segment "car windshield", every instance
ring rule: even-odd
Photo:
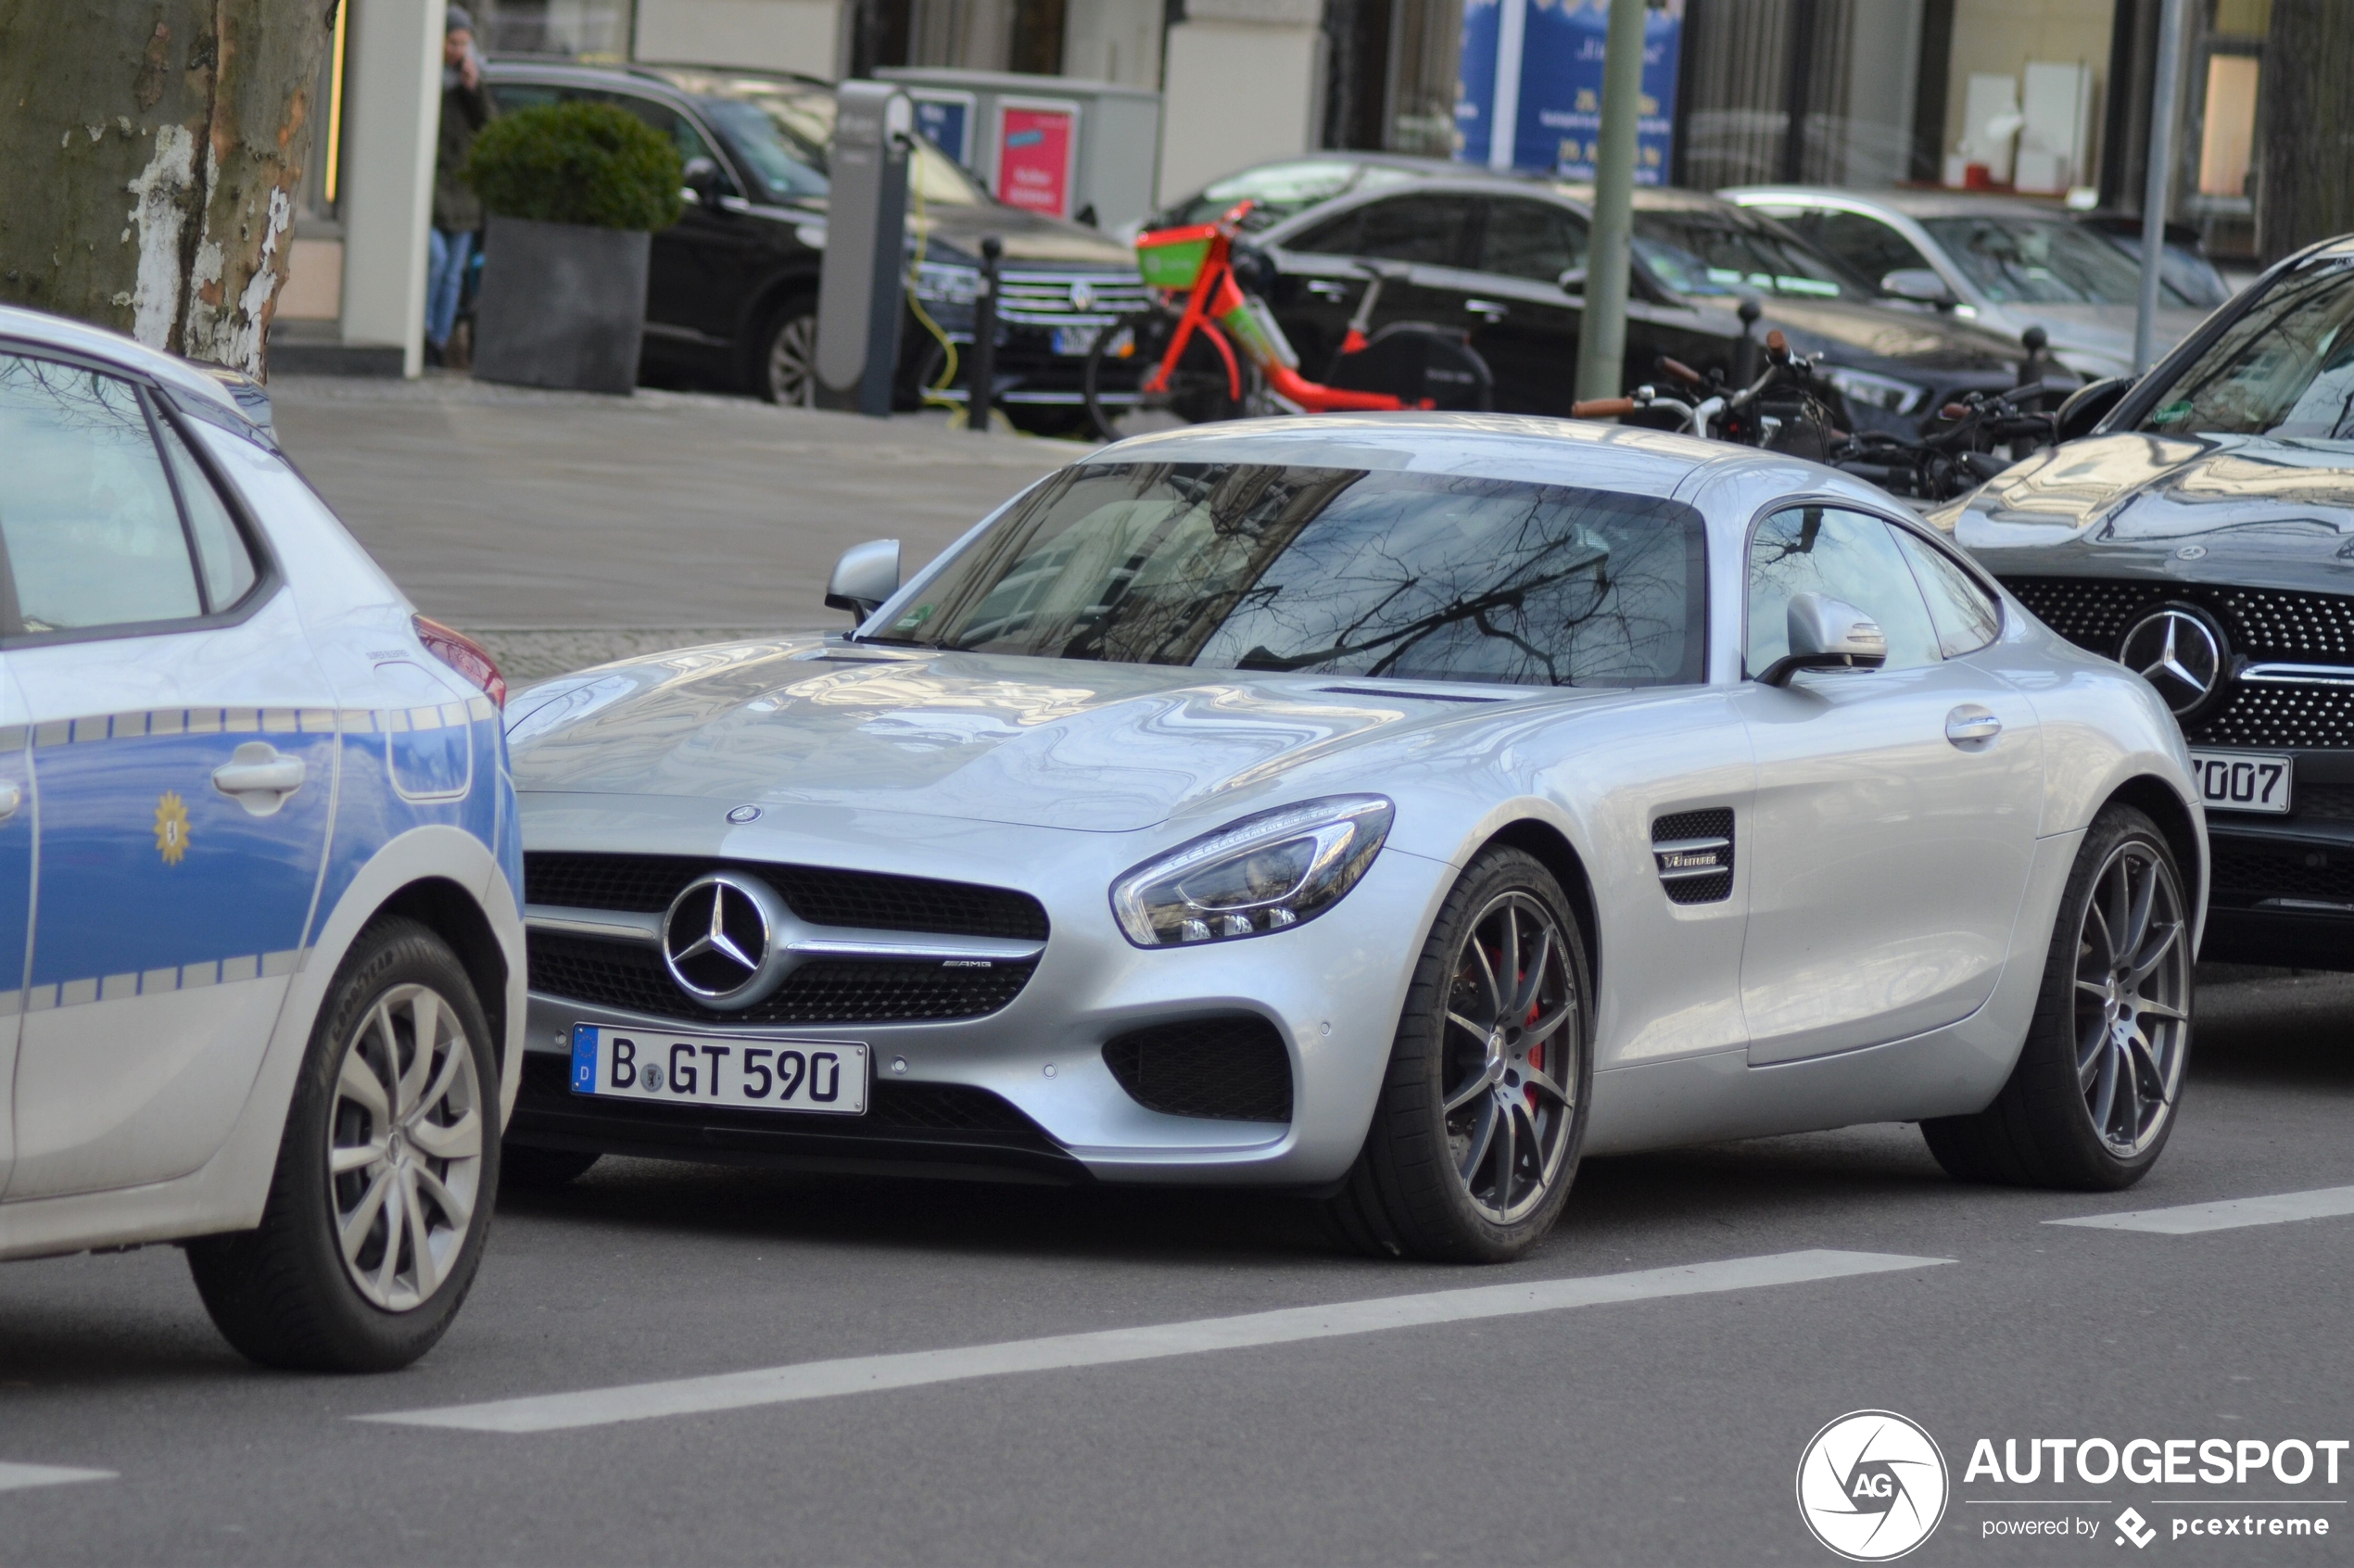
[[[1639,686],[1700,681],[1705,618],[1702,525],[1693,509],[1676,501],[1507,480],[1285,465],[1183,463],[1089,464],[1062,470],[946,564],[879,639],[935,648],[1206,668],[1542,685]]]
[[[2139,261],[2082,225],[2067,220],[2002,215],[1922,219],[1922,226],[1986,299],[2000,304],[2056,304],[2134,305],[2139,299]],[[2195,303],[2170,285],[2160,294],[2163,305],[2179,308]]]
[[[2307,265],[2281,279],[2176,376],[2158,398],[2140,428],[2170,435],[2237,434],[2354,441],[2354,258],[2339,257]]]
[[[1756,293],[1820,297],[1870,297],[1877,292],[1867,280],[1784,231],[1732,208],[1638,210],[1633,216],[1632,249],[1664,285],[1680,294],[1708,297]]]
[[[831,94],[793,89],[754,79],[732,83],[730,91],[699,99],[700,107],[763,188],[760,196],[777,203],[826,196],[829,189],[828,150],[833,132],[836,102]],[[929,142],[918,139],[911,175],[912,196],[930,205],[982,206],[991,199],[949,157]]]
[[[1161,218],[1166,227],[1213,221],[1238,202],[1248,198],[1255,204],[1241,223],[1246,232],[1259,232],[1306,209],[1353,189],[1370,191],[1411,181],[1411,171],[1381,165],[1334,159],[1312,159],[1272,164],[1247,170],[1212,183],[1198,196]]]

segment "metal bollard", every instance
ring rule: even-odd
[[[974,328],[968,397],[968,428],[978,434],[988,435],[994,393],[994,363],[999,263],[1004,248],[999,236],[986,235],[981,243],[981,258],[973,319]]]

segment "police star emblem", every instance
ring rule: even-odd
[[[176,791],[167,790],[160,797],[155,812],[154,828],[158,851],[165,864],[176,866],[185,856],[189,841],[189,816],[183,799]]]

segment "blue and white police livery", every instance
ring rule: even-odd
[[[420,618],[277,450],[260,388],[47,315],[0,308],[0,1258],[191,1237],[190,1259],[209,1309],[239,1349],[271,1364],[347,1368],[396,1366],[424,1352],[446,1327],[474,1271],[497,1179],[499,1133],[515,1093],[525,990],[514,797],[500,721],[504,685],[487,654],[457,634]]]

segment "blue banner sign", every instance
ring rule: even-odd
[[[914,105],[917,130],[960,164],[970,167],[974,97],[970,93],[930,91],[915,87],[908,92]]]
[[[1459,160],[1500,169],[1514,168],[1583,181],[1592,179],[1599,133],[1609,0],[1465,0],[1456,114]],[[1664,184],[1669,173],[1684,0],[1664,0],[1647,8],[1635,179],[1639,184]],[[1501,146],[1494,133],[1500,121],[1511,123],[1512,133]]]

